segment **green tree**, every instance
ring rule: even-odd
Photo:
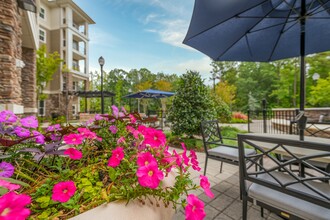
[[[237,80],[237,74],[238,70],[237,67],[239,64],[238,62],[218,61],[213,61],[210,65],[212,66],[212,70],[211,72],[216,74],[216,76],[220,78],[220,81],[225,81],[229,83],[230,85],[234,85]]]
[[[47,54],[47,49],[45,45],[41,45],[39,49],[37,51],[36,68],[37,80],[37,95],[39,100],[45,99],[47,97],[43,95],[42,94],[42,93],[46,86],[48,82],[52,80],[52,77],[57,70],[59,69],[60,65],[63,60],[60,57],[59,53],[57,52]]]
[[[229,106],[233,106],[231,105],[234,104],[235,101],[236,89],[235,85],[230,85],[228,82],[224,81],[220,81],[216,86],[215,91],[215,95],[219,97],[224,102]]]
[[[191,136],[200,133],[200,125],[201,121],[214,118],[216,115],[214,107],[214,103],[210,95],[208,88],[204,85],[200,75],[198,72],[188,71],[180,77],[179,86],[174,97],[172,106],[169,111],[168,118],[172,123],[172,129],[174,133],[179,134],[185,134]]]
[[[320,79],[318,80],[316,85],[311,87],[311,94],[308,100],[309,102],[315,106],[320,107],[329,107],[330,99],[330,73],[328,73],[328,77],[324,79]]]
[[[235,105],[236,109],[240,111],[248,111],[248,96],[251,92],[251,94],[257,101],[261,102],[261,100],[266,99],[268,103],[275,103],[276,97],[271,96],[272,91],[278,79],[275,66],[270,63],[260,63],[244,62],[239,65],[238,73],[239,77],[235,84],[237,91]]]

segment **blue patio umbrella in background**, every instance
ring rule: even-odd
[[[306,72],[305,55],[326,51],[330,50],[330,0],[195,0],[195,5],[189,29],[183,43],[192,47],[207,55],[216,61],[239,61],[266,62],[300,56],[300,121],[299,125],[300,131],[300,139],[303,140],[304,132],[303,128],[306,121],[304,114],[305,98],[305,76]]]

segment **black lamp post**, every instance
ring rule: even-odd
[[[104,101],[103,86],[103,66],[105,62],[104,58],[101,56],[98,60],[99,63],[101,68],[101,113],[104,114]]]

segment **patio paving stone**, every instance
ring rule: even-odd
[[[205,204],[206,220],[238,220],[242,219],[242,203],[239,197],[239,179],[238,166],[236,166],[224,163],[222,173],[220,173],[220,161],[209,160],[208,162],[207,175],[211,185],[211,189],[215,196],[213,200],[205,195],[202,189],[195,190],[190,192],[198,196]],[[252,204],[253,203],[248,203],[248,220],[281,220],[283,219],[265,209],[264,210],[264,218],[261,217],[260,211],[260,207]],[[194,183],[199,184],[199,176],[202,172],[203,174],[205,155],[204,153],[197,153],[200,162],[201,172],[192,171],[191,177]],[[178,209],[172,220],[185,220],[184,210],[182,209]]]

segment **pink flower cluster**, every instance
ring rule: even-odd
[[[63,182],[60,182],[54,185],[53,190],[52,199],[53,201],[57,201],[63,203],[64,203],[70,200],[70,198],[74,195],[76,191],[76,187],[74,182],[72,181],[67,181]]]
[[[160,181],[164,178],[164,174],[163,173],[159,168],[157,162],[157,161],[150,152],[141,152],[143,153],[139,153],[137,161],[138,166],[139,166],[136,174],[138,178],[138,182],[139,182],[141,186],[146,187],[153,189],[157,188],[159,185]]]
[[[33,116],[29,116],[25,118],[19,119],[9,111],[4,111],[0,112],[0,123],[17,124],[20,126],[13,127],[14,133],[20,138],[31,137],[37,144],[45,144],[45,139],[49,140],[49,132],[53,141],[63,139],[64,143],[71,146],[64,150],[63,154],[74,160],[80,160],[83,156],[83,147],[87,144],[94,144],[93,141],[103,141],[94,131],[106,124],[103,129],[106,133],[105,138],[112,137],[112,146],[111,155],[107,162],[107,166],[117,169],[133,169],[134,172],[128,171],[135,176],[134,181],[137,178],[140,190],[159,189],[163,190],[161,183],[171,170],[177,170],[180,176],[189,177],[188,169],[191,168],[197,171],[201,171],[196,154],[193,150],[187,151],[186,147],[182,142],[182,147],[183,151],[178,152],[174,150],[170,153],[165,134],[160,130],[141,125],[137,127],[135,117],[127,113],[125,109],[119,110],[116,106],[112,106],[112,115],[99,115],[95,116],[96,125],[90,125],[86,127],[79,127],[75,133],[66,134],[62,137],[62,129],[59,124],[48,126],[46,136],[37,131],[32,129],[38,127],[38,120]],[[10,183],[4,180],[0,180],[0,187],[6,188],[8,192],[0,198],[0,219],[25,219],[30,215],[30,210],[25,207],[31,203],[31,198],[26,195],[19,195],[14,191],[21,187],[15,184]],[[69,180],[56,183],[52,189],[51,199],[55,202],[66,203],[75,195],[77,188],[74,181]],[[204,204],[196,195],[188,194],[186,201],[185,213],[187,220],[203,219],[205,217]],[[210,188],[210,184],[206,176],[200,175],[200,186],[208,197],[213,198],[214,196]],[[0,165],[0,177],[10,177],[14,172],[14,167],[3,161]],[[116,122],[121,121],[123,116],[127,123],[122,126]],[[184,192],[191,189],[180,186]],[[108,148],[105,155],[110,152]],[[102,135],[102,131],[98,134]]]

